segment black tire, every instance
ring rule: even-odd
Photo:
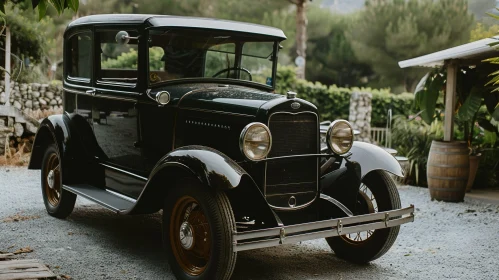
[[[233,249],[232,242],[233,233],[236,228],[233,212],[229,200],[224,192],[215,190],[201,184],[195,179],[183,178],[168,192],[163,211],[163,218],[162,229],[163,241],[170,266],[177,279],[230,279],[236,262],[237,254]],[[182,243],[181,236],[193,236],[190,242]],[[191,230],[181,231],[186,228]],[[204,235],[204,239],[198,237]]]
[[[338,257],[354,263],[367,263],[380,257],[388,251],[394,243],[399,232],[400,226],[375,230],[369,237],[364,240],[355,241],[344,236],[325,238],[329,245]],[[388,174],[383,171],[374,171],[365,176],[362,183],[366,185],[376,200],[377,208],[374,212],[386,211],[401,208],[400,198],[395,184]],[[367,207],[360,211],[355,215],[366,214],[374,211],[366,211]],[[359,204],[365,203],[363,196],[359,195]]]
[[[73,211],[76,199],[76,195],[62,188],[62,162],[57,147],[53,144],[47,147],[44,154],[41,169],[41,188],[45,206],[49,215],[63,219],[70,215]],[[52,187],[50,187],[49,179],[48,177],[51,170],[52,172]]]

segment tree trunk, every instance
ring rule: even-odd
[[[5,106],[10,106],[10,97],[11,87],[10,83],[11,75],[11,37],[10,28],[6,26],[5,31],[5,63],[4,73],[5,71],[4,80],[4,85],[5,96],[6,103],[5,101]]]
[[[296,4],[297,8],[296,21],[296,37],[297,51],[297,55],[303,57],[304,61],[303,65],[299,65],[297,73],[297,78],[301,79],[305,79],[306,54],[307,44],[307,26],[308,22],[306,14],[306,5],[308,0],[297,0]]]

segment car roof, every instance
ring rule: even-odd
[[[263,35],[275,37],[282,39],[287,39],[283,31],[277,28],[261,25],[249,23],[225,20],[209,18],[190,17],[163,15],[137,14],[101,14],[82,17],[75,20],[68,25],[66,32],[78,26],[87,25],[110,24],[146,24],[153,27],[184,27],[191,28],[210,29],[230,31],[247,33]]]

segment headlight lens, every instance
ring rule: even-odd
[[[337,120],[332,122],[327,132],[327,143],[330,149],[335,153],[340,155],[348,152],[351,148],[353,144],[353,137],[354,135],[353,130],[349,122],[345,120]]]
[[[240,137],[240,148],[243,154],[249,159],[253,161],[258,161],[264,159],[268,154],[270,152],[272,141],[270,132],[267,126],[261,123],[249,123],[243,130]]]

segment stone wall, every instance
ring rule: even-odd
[[[352,124],[353,128],[360,131],[360,135],[355,136],[355,140],[360,141],[371,143],[370,137],[371,125],[372,99],[372,94],[368,92],[362,92],[354,91],[351,95],[350,101],[349,122]]]
[[[21,111],[32,110],[58,110],[62,109],[62,85],[53,85],[34,83],[27,84],[15,82],[11,82],[10,101],[11,106]],[[6,96],[4,88],[5,84],[3,80],[0,83],[0,105],[4,105],[6,101]]]
[[[22,138],[28,138],[32,141],[32,136],[36,133],[40,123],[36,120],[24,114],[19,110],[17,108],[0,105],[0,157],[4,156],[6,149],[11,149],[11,153],[14,149],[15,150]],[[30,151],[31,145],[29,145],[25,148]]]

